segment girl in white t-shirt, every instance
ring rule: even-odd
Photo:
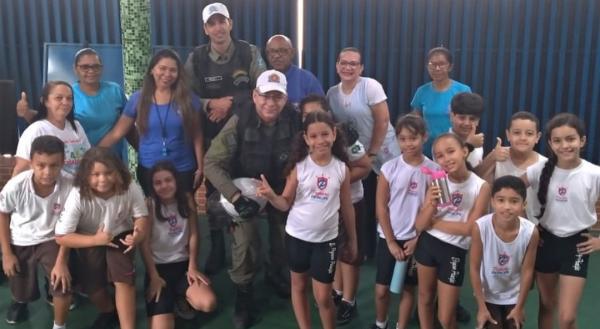
[[[197,218],[193,198],[178,188],[176,180],[177,172],[173,164],[167,161],[161,161],[154,165],[149,172],[152,184],[148,204],[151,223],[147,238],[144,242],[142,249],[142,257],[146,266],[146,276],[145,280],[148,321],[149,328],[175,328],[174,311],[183,318],[194,317],[194,310],[210,312],[216,308],[216,297],[210,286],[210,280],[204,275],[198,271],[197,261],[199,241],[198,237]]]
[[[580,150],[585,146],[586,138],[583,122],[571,113],[559,113],[546,124],[545,135],[550,148],[547,161],[529,167],[522,179],[532,187],[537,196],[540,206],[538,217],[541,242],[537,252],[535,268],[537,285],[540,295],[539,328],[553,328],[553,314],[559,313],[559,328],[576,328],[577,308],[584,290],[587,274],[589,254],[600,249],[600,239],[589,235],[588,230],[598,221],[595,207],[600,195],[600,167],[580,158]],[[560,299],[557,299],[558,287],[560,287]]]
[[[507,175],[513,175],[519,177],[526,173],[527,168],[537,163],[544,162],[547,158],[535,151],[534,148],[537,144],[541,136],[538,119],[532,112],[520,111],[512,115],[509,125],[505,132],[511,147],[502,146],[502,139],[498,137],[496,147],[485,158],[481,166],[482,177],[490,184],[497,178]],[[526,217],[537,225],[537,210],[539,206],[536,197],[531,188],[527,188],[527,192]]]
[[[122,329],[135,329],[135,269],[133,249],[144,240],[146,232],[148,210],[141,189],[132,179],[128,169],[111,149],[95,147],[86,152],[75,177],[74,186],[65,203],[64,210],[55,227],[56,241],[59,245],[78,249],[79,268],[82,289],[101,312],[92,327],[97,328],[111,327],[117,319]],[[109,282],[115,283],[115,303],[111,301],[107,290]]]
[[[470,251],[470,277],[474,293],[478,306],[476,329],[491,328],[498,329],[521,328],[525,321],[524,310],[526,299],[533,281],[535,257],[539,239],[539,234],[533,223],[520,216],[524,209],[526,201],[526,186],[517,176],[507,175],[494,180],[492,187],[492,205],[495,212],[485,215],[477,220],[472,232],[472,243]]]
[[[358,139],[358,132],[347,124],[337,124],[338,129],[344,132],[349,163],[351,190],[351,197],[355,214],[355,223],[357,239],[357,254],[353,263],[343,258],[339,258],[333,283],[332,298],[337,309],[336,318],[338,325],[346,323],[356,316],[357,312],[356,295],[359,281],[360,267],[364,259],[363,252],[364,236],[369,226],[365,221],[364,191],[361,179],[366,178],[371,170],[371,162],[362,143]],[[331,112],[326,98],[320,95],[314,94],[306,97],[300,102],[299,106],[303,119],[311,112]],[[340,226],[338,245],[340,251],[345,249],[347,240],[344,228]]]
[[[399,305],[398,318],[395,328],[407,328],[413,306],[415,289],[417,282],[416,272],[413,255],[417,243],[418,233],[415,228],[415,222],[417,214],[424,201],[426,192],[430,179],[420,168],[425,167],[436,170],[440,168],[423,154],[423,146],[427,139],[427,129],[424,120],[418,115],[409,114],[400,118],[396,125],[396,136],[402,155],[388,161],[382,166],[377,186],[376,206],[378,222],[378,241],[375,260],[377,265],[375,292],[376,321],[372,329],[388,329],[387,317],[390,300],[390,294],[389,290],[393,275],[395,265],[397,261],[407,262],[405,279]]]
[[[49,135],[56,136],[64,142],[65,146],[65,163],[63,169],[72,175],[74,175],[85,152],[91,147],[84,130],[79,123],[74,119],[73,106],[73,91],[71,86],[67,83],[63,81],[50,81],[43,87],[40,105],[37,114],[33,120],[34,122],[24,131],[19,140],[16,152],[16,160],[12,175],[14,176],[23,171],[29,169],[31,144],[36,137],[44,135]]]
[[[303,131],[298,137],[288,164],[286,185],[281,195],[276,195],[262,175],[263,184],[257,189],[258,195],[265,197],[276,208],[282,211],[290,210],[286,225],[286,246],[291,274],[292,302],[298,325],[302,329],[311,328],[310,309],[306,293],[309,288],[309,278],[312,277],[313,294],[318,306],[322,327],[328,329],[335,328],[335,310],[331,295],[332,283],[335,272],[337,255],[338,220],[340,211],[348,234],[347,259],[352,260],[356,254],[356,242],[355,221],[350,192],[350,174],[347,164],[347,157],[344,140],[337,133],[333,120],[328,113],[316,112],[307,115],[303,123]]]
[[[448,175],[447,179],[450,204],[439,205],[442,189],[433,185],[428,188],[425,201],[416,219],[416,230],[421,231],[415,252],[419,285],[418,311],[421,328],[432,329],[434,321],[434,304],[436,290],[438,295],[438,319],[444,328],[456,328],[456,310],[460,288],[463,282],[465,271],[466,254],[470,244],[471,231],[476,219],[488,211],[490,195],[490,187],[485,181],[472,172],[466,160],[469,152],[463,141],[451,132],[439,136],[433,143],[433,153],[435,160]]]

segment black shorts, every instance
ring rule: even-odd
[[[535,265],[535,271],[543,273],[558,273],[564,275],[586,278],[587,276],[589,256],[578,253],[576,245],[581,242],[586,241],[587,238],[580,235],[587,232],[587,230],[578,233],[568,237],[558,237],[538,225],[540,234],[540,242],[538,246]]]
[[[294,237],[286,233],[286,244],[288,256],[289,267],[291,271],[298,273],[304,273],[308,272],[313,279],[323,283],[332,283],[335,274],[337,255],[337,238],[330,241],[319,243],[314,243],[301,240]]]
[[[447,284],[460,287],[463,283],[465,272],[466,250],[440,240],[426,232],[422,232],[418,240],[415,252],[415,258],[418,263],[425,266],[434,267],[437,269],[437,279]]]
[[[385,286],[389,286],[391,282],[396,261],[396,259],[391,255],[385,239],[379,237],[377,246],[375,259],[377,268],[376,273],[376,283]],[[417,278],[416,263],[413,255],[406,260],[407,264],[406,273],[404,281],[404,285],[416,286],[418,282]],[[396,243],[402,248],[407,240],[396,240]]]
[[[186,274],[188,267],[188,261],[182,261],[182,262],[162,264],[156,264],[156,268],[161,278],[165,281],[166,285],[162,290],[158,302],[153,299],[150,302],[146,301],[146,306],[147,316],[150,317],[156,315],[173,313],[174,309],[174,305],[177,298],[184,298],[188,287],[189,286],[187,281]],[[146,272],[145,279],[145,289],[149,288],[150,280],[148,275]]]
[[[488,329],[517,329],[516,324],[514,320],[510,319],[510,320],[506,319],[508,315],[516,305],[499,305],[486,302],[486,306],[490,314],[495,321],[497,321],[497,324],[494,324],[488,321],[484,327]]]

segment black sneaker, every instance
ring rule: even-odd
[[[369,327],[369,329],[388,329],[388,325],[386,322],[386,326],[382,328],[377,326],[374,322],[372,325],[372,326]]]
[[[99,314],[90,328],[91,329],[105,329],[114,328],[118,323],[118,316],[115,309],[115,311],[110,312],[102,313]]]
[[[471,316],[470,312],[459,304],[457,304],[456,313],[456,318],[459,323],[467,323],[470,321],[471,317]]]
[[[75,309],[78,305],[75,295],[72,295],[71,302],[70,307],[69,305],[69,310],[71,310]],[[49,294],[48,293],[45,300],[47,304],[53,307],[54,307],[53,298],[53,296]]]
[[[333,302],[336,308],[337,308],[342,300],[343,295],[342,294],[338,294],[335,290],[332,289],[331,293]]]
[[[337,323],[338,325],[342,325],[346,324],[356,317],[357,313],[357,307],[356,300],[353,306],[349,303],[343,300],[342,299],[337,309],[337,313],[336,317]]]
[[[12,302],[7,311],[6,318],[6,323],[13,325],[20,322],[27,320],[28,316],[28,312],[27,303]]]
[[[196,310],[192,308],[192,307],[183,296],[179,296],[181,297],[177,297],[175,303],[174,308],[174,312],[176,316],[182,319],[187,320],[193,320],[196,315]]]

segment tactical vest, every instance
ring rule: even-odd
[[[218,64],[212,61],[209,56],[210,47],[210,43],[198,46],[194,49],[193,56],[193,67],[194,73],[200,83],[197,89],[201,98],[219,98],[227,96],[234,96],[234,102],[245,102],[251,98],[251,92],[255,87],[252,82],[250,76],[250,66],[252,59],[250,44],[244,41],[236,40],[232,40],[235,47],[234,51],[229,61],[223,64]],[[210,142],[220,131],[232,113],[218,123],[211,122],[205,115],[203,127],[205,139],[205,146],[208,147]]]
[[[252,102],[248,102],[247,106],[237,112],[239,119],[237,126],[237,152],[232,164],[233,172],[233,177],[252,177],[260,179],[260,174],[264,174],[275,191],[280,193],[285,185],[284,170],[290,155],[294,138],[301,129],[301,120],[298,112],[288,103],[281,112],[271,137],[267,137],[264,131],[265,125],[260,123],[260,119]]]

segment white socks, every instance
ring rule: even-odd
[[[66,329],[66,324],[60,325],[56,324],[56,322],[53,323],[53,328],[51,329]]]

